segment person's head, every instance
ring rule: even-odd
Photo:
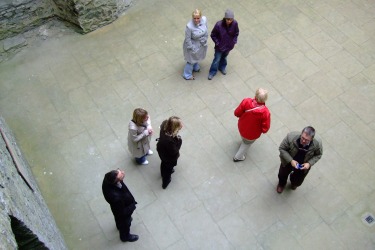
[[[135,122],[138,126],[142,125],[146,120],[147,122],[148,116],[148,112],[145,110],[141,108],[138,108],[133,111],[133,122]]]
[[[232,10],[228,9],[225,12],[224,19],[227,26],[228,26],[233,22],[234,18],[234,12]]]
[[[307,126],[302,130],[300,138],[300,143],[304,146],[309,145],[309,144],[313,139],[315,135],[315,129],[311,126]]]
[[[262,88],[258,88],[256,91],[255,96],[256,101],[259,103],[265,103],[267,101],[268,97],[268,92],[267,90]]]
[[[183,126],[182,122],[180,118],[176,116],[171,116],[167,121],[164,126],[164,131],[165,129],[166,134],[170,135],[174,137],[177,136],[178,132],[180,131]]]
[[[195,9],[192,13],[192,18],[195,25],[198,25],[200,22],[202,15],[200,10],[199,9]]]
[[[118,170],[113,170],[105,174],[105,180],[107,183],[114,184],[120,181],[124,181],[123,180],[125,176],[125,172],[123,170],[117,169]]]

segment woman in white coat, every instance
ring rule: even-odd
[[[150,143],[153,130],[151,126],[151,121],[147,111],[141,108],[138,108],[133,111],[133,119],[129,122],[128,131],[128,148],[130,152],[135,159],[136,163],[143,165],[147,165],[149,163],[146,157],[153,154],[153,152],[150,148]]]
[[[187,80],[194,80],[193,72],[199,72],[200,70],[199,61],[201,61],[206,57],[207,47],[208,31],[207,22],[207,18],[201,14],[201,10],[195,9],[192,14],[192,19],[187,23],[185,31],[185,37],[183,45],[183,52],[186,63],[182,77]]]

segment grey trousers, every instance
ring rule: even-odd
[[[245,159],[245,155],[247,152],[249,148],[256,140],[248,140],[242,137],[241,136],[242,140],[241,144],[237,152],[234,157],[235,158],[239,160],[243,160]]]

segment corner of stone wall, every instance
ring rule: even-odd
[[[122,13],[132,5],[133,0],[102,0],[92,1],[78,0],[76,3],[75,8],[78,15],[78,19],[79,25],[82,29],[84,33],[87,33],[109,24],[116,20]]]
[[[125,11],[133,5],[135,0],[96,0],[92,1],[84,0],[0,0],[0,63],[10,58],[22,50],[30,46],[35,40],[44,40],[54,36],[54,30],[60,30],[63,35],[66,31],[63,26],[77,33],[88,33],[113,22]],[[57,24],[58,20],[62,24]]]
[[[10,216],[12,216],[21,222],[42,242],[50,249],[67,249],[65,242],[42,196],[29,166],[17,145],[15,138],[5,123],[4,119],[0,115],[0,126],[1,130],[0,139],[0,227],[0,249],[17,249],[18,247],[10,221]],[[19,173],[18,169],[22,169],[22,177]],[[11,145],[12,150],[6,145]],[[20,168],[17,169],[16,162]],[[15,161],[13,156],[18,159]]]

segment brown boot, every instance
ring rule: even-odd
[[[278,183],[276,191],[278,192],[276,193],[282,193],[284,189],[284,187],[279,185]]]

